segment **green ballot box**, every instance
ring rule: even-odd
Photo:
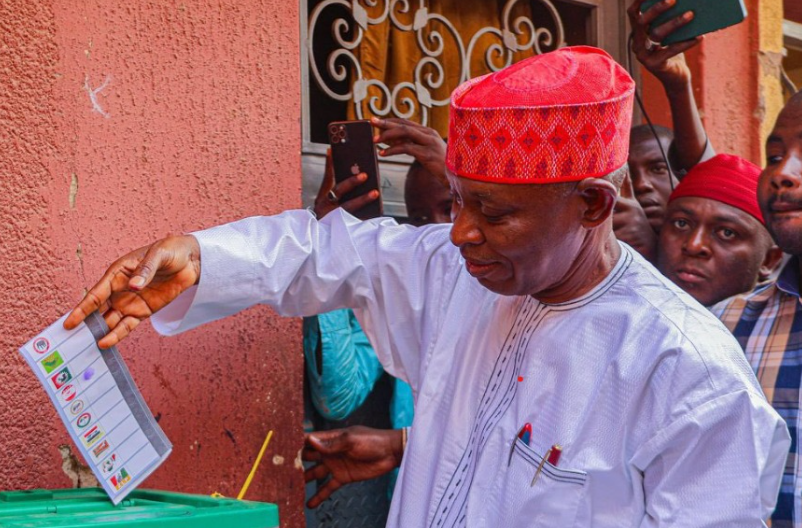
[[[272,504],[150,490],[134,490],[117,506],[113,505],[104,491],[98,488],[78,489],[14,491],[0,492],[0,528],[43,528],[47,527],[72,528],[102,526],[108,528],[136,528],[143,527],[182,528],[274,528],[279,526],[278,507]]]

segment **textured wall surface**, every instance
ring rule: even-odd
[[[707,36],[700,51],[700,68],[702,95],[698,102],[704,113],[705,125],[717,151],[736,154],[761,165],[761,152],[760,129],[762,116],[758,116],[758,87],[760,82],[757,61],[759,13],[757,9],[757,0],[746,0],[746,4],[750,15],[743,23]]]
[[[101,0],[5,0],[0,5],[0,275],[4,298],[0,306],[0,347],[5,357],[0,376],[4,389],[3,422],[12,432],[0,437],[0,489],[71,486],[75,471],[58,446],[71,443],[34,378],[15,350],[37,330],[68,310],[117,255],[164,235],[185,232],[250,215],[274,213],[300,205],[300,95],[297,3],[247,0],[148,1],[108,2]],[[120,346],[137,383],[176,448],[166,463],[145,486],[197,493],[237,494],[269,428],[276,432],[248,498],[279,503],[283,526],[302,526],[302,473],[294,463],[302,440],[300,327],[297,321],[279,318],[266,308],[258,308],[177,338],[161,338],[146,324]]]

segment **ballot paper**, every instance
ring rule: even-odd
[[[67,332],[63,327],[64,316],[19,349],[42,384],[77,447],[114,504],[118,504],[156,469],[172,451],[172,445],[156,422],[142,397],[116,347],[101,351],[95,341],[107,333],[107,327],[101,315],[94,313],[76,329]]]

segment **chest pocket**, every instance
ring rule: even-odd
[[[556,467],[544,461],[541,468],[542,456],[517,438],[501,493],[503,506],[499,514],[501,521],[500,526],[511,527],[528,527],[568,528],[574,525],[581,500],[583,500],[586,490],[587,472]],[[537,480],[532,484],[539,467],[541,467]]]

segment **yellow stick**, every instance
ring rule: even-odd
[[[273,430],[270,430],[263,444],[255,462],[250,473],[247,478],[240,492],[237,497],[238,500],[242,500],[246,493],[257,470],[259,465],[273,434]]]

